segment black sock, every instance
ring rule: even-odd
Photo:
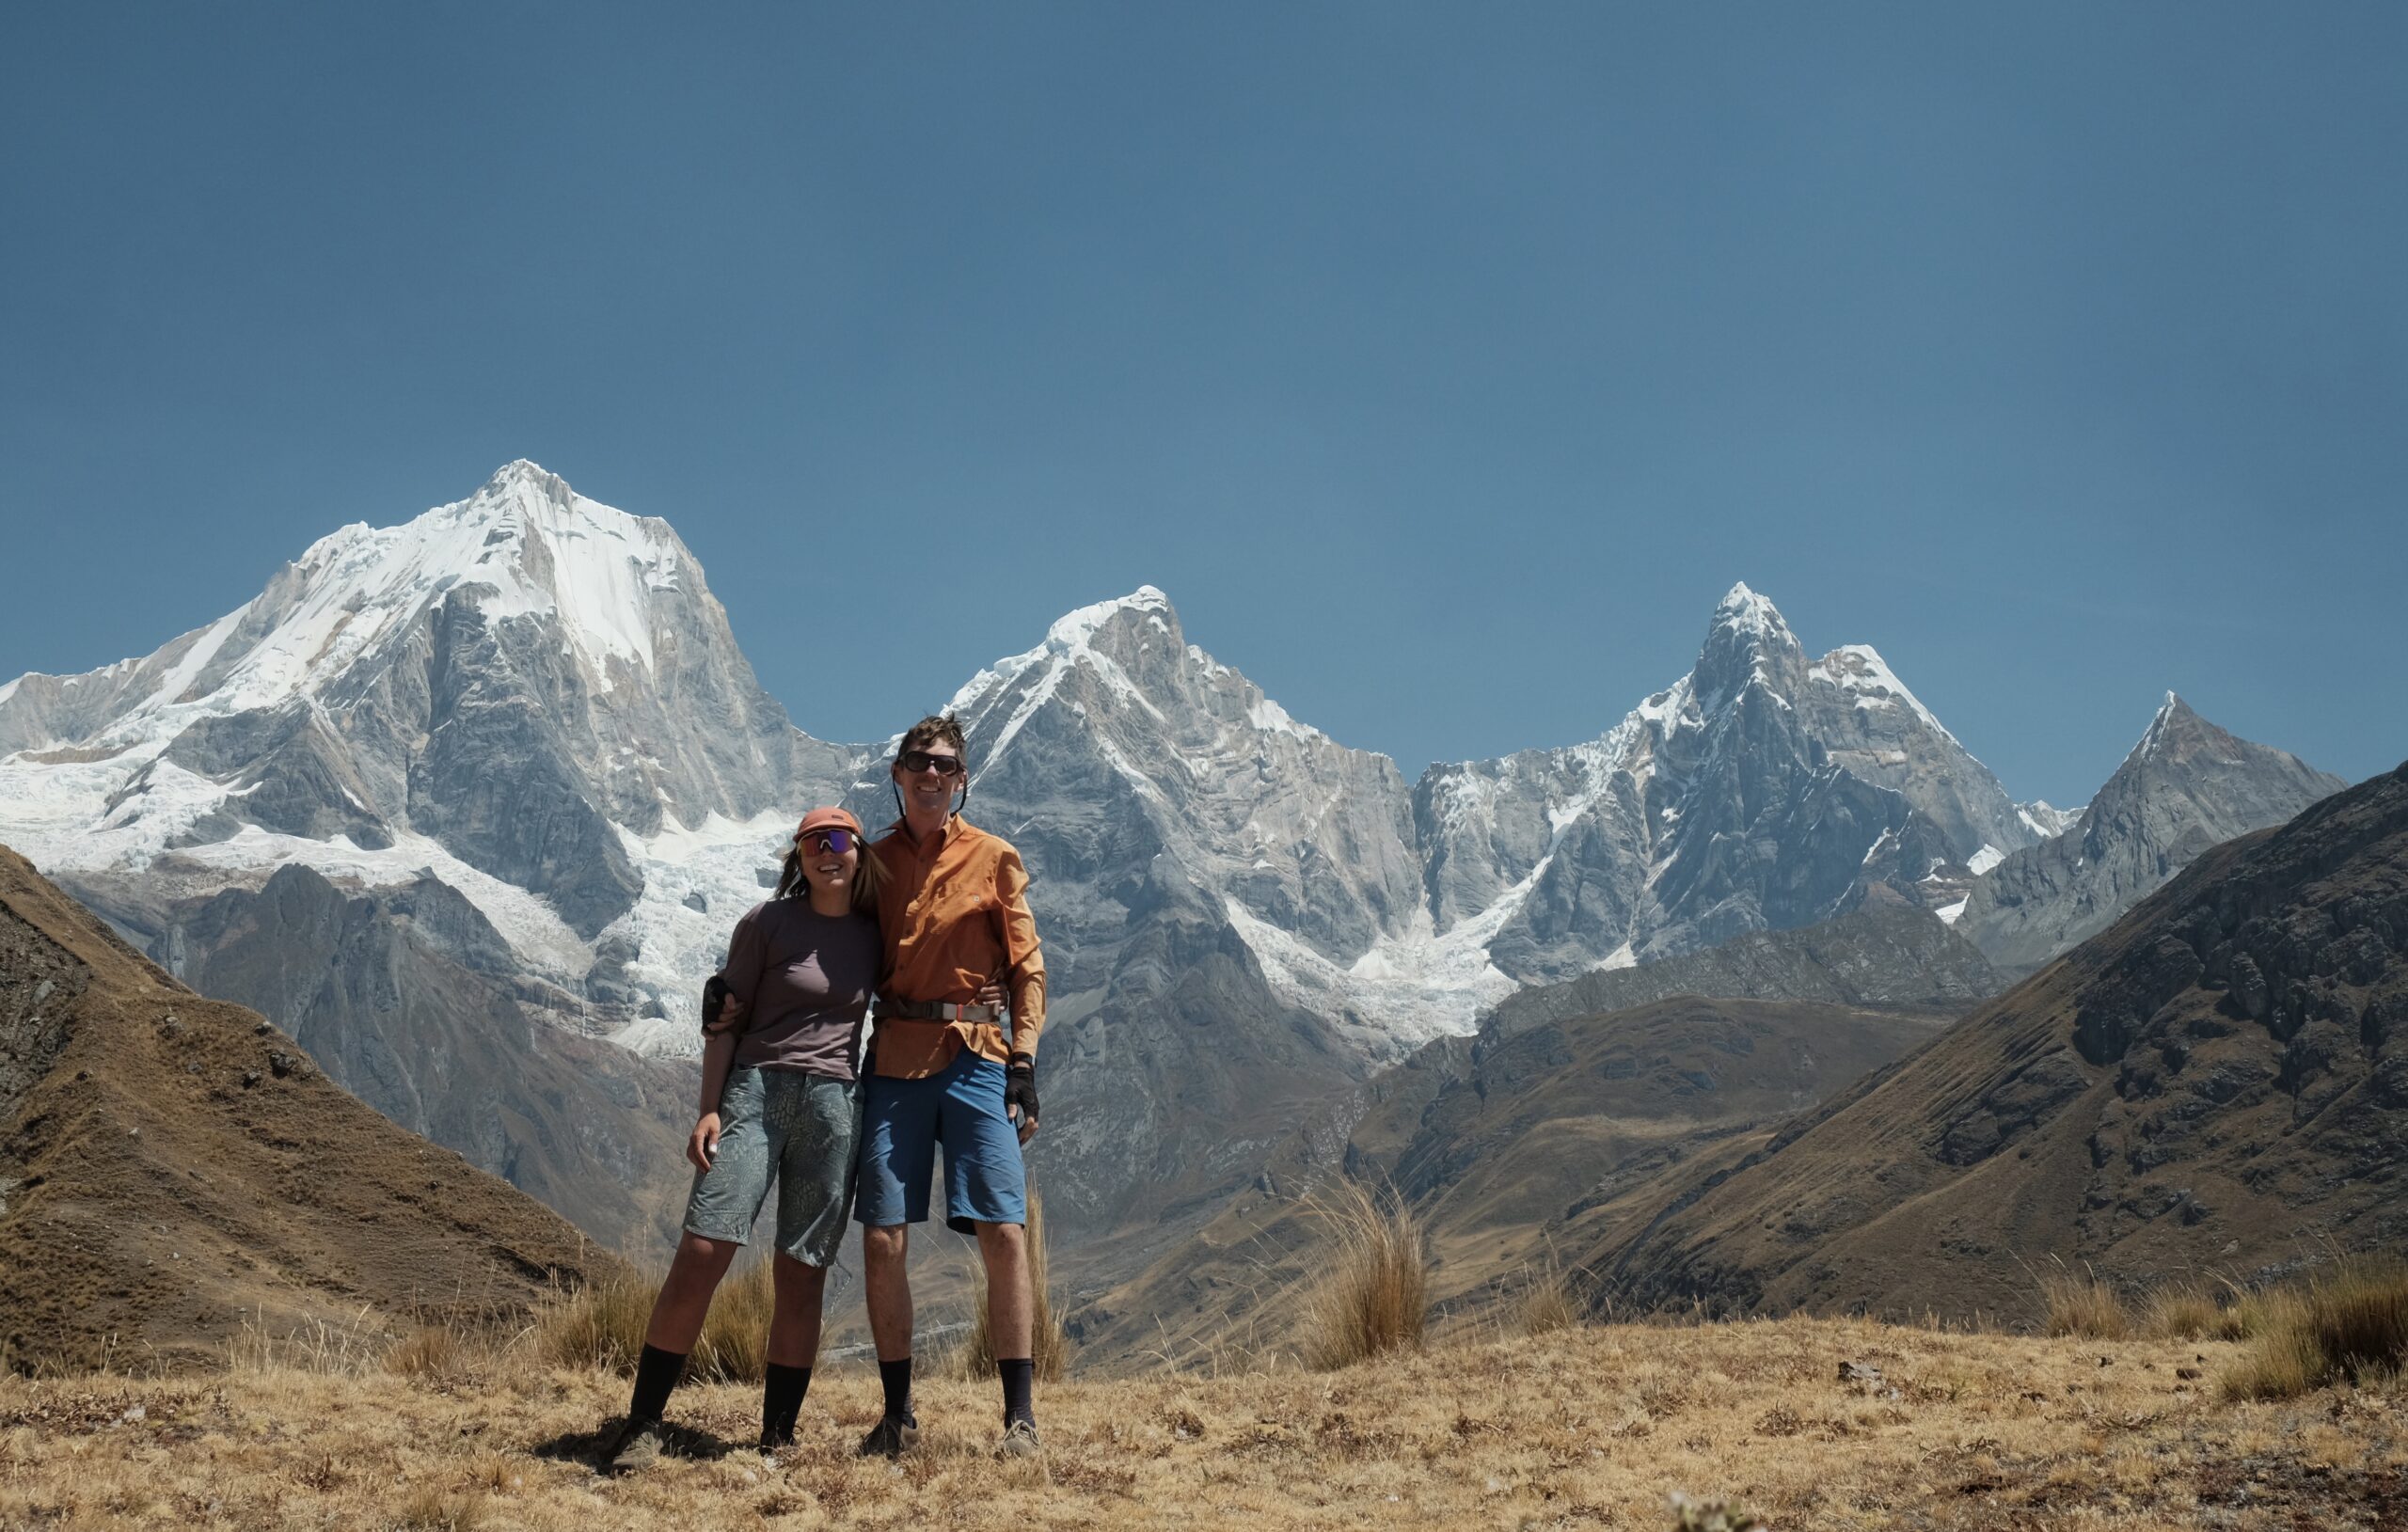
[[[669,1352],[646,1344],[640,1352],[629,1413],[629,1419],[657,1421],[661,1418],[667,1400],[681,1377],[687,1358],[684,1354]]]
[[[885,1399],[885,1414],[888,1417],[908,1420],[914,1419],[911,1408],[911,1384],[912,1358],[907,1356],[895,1361],[880,1361],[879,1366]]]
[[[813,1371],[809,1366],[795,1367],[769,1363],[765,1367],[762,1429],[763,1441],[768,1444],[781,1444],[792,1441],[800,1406],[806,1395]]]
[[[999,1359],[997,1364],[1002,1380],[1005,1401],[1005,1419],[1007,1424],[1015,1420],[1024,1420],[1034,1426],[1033,1398],[1033,1359]]]

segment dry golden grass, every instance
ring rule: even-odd
[[[1048,1453],[1041,1465],[999,1462],[991,1382],[928,1380],[921,1394],[924,1448],[896,1465],[850,1454],[880,1403],[867,1366],[835,1365],[815,1380],[796,1447],[767,1460],[751,1450],[759,1398],[749,1384],[689,1384],[672,1399],[673,1457],[623,1480],[596,1477],[589,1462],[625,1402],[625,1382],[603,1370],[543,1366],[527,1341],[439,1375],[254,1368],[212,1378],[0,1380],[0,1528],[480,1527],[578,1532],[677,1525],[990,1530],[1057,1526],[1307,1529],[1672,1527],[1675,1493],[1745,1508],[1776,1528],[2099,1529],[2289,1532],[2296,1526],[2387,1526],[2408,1518],[2408,1391],[2389,1378],[2288,1402],[2219,1402],[2193,1375],[2240,1355],[2231,1342],[2052,1339],[1804,1319],[1666,1328],[1617,1325],[1399,1352],[1333,1373],[1290,1368],[1219,1378],[1177,1374],[1050,1385],[1038,1395]],[[1842,1361],[1879,1369],[1877,1382],[1842,1382]]]
[[[2391,1256],[2355,1256],[2341,1260],[2300,1283],[2253,1297],[2250,1350],[2219,1381],[2226,1398],[2237,1399],[2288,1399],[2340,1379],[2357,1382],[2396,1374],[2408,1360],[2408,1263]]]
[[[2059,1258],[2052,1256],[2050,1263],[2036,1271],[2045,1311],[2043,1329],[2048,1335],[2114,1340],[2123,1338],[2130,1327],[2121,1301],[2112,1286],[2097,1277],[2086,1264],[2078,1274]]]
[[[624,1376],[633,1373],[663,1273],[652,1271],[606,1277],[555,1299],[539,1309],[529,1338],[536,1356],[547,1365],[571,1368],[596,1368]],[[768,1324],[774,1310],[774,1277],[768,1258],[739,1256],[713,1296],[701,1335],[689,1356],[685,1377],[699,1382],[759,1382],[764,1372]]]
[[[1422,1343],[1427,1319],[1428,1271],[1422,1232],[1410,1208],[1392,1191],[1376,1193],[1355,1182],[1346,1181],[1318,1195],[1317,1211],[1331,1227],[1327,1271],[1307,1304],[1307,1353],[1314,1366],[1332,1369]]]
[[[1512,1304],[1513,1326],[1525,1335],[1541,1335],[1579,1323],[1583,1314],[1569,1279],[1550,1244],[1541,1264],[1524,1270],[1521,1290]]]
[[[1032,1356],[1035,1377],[1041,1382],[1058,1382],[1067,1372],[1070,1348],[1050,1284],[1050,1266],[1041,1195],[1032,1190],[1028,1194],[1025,1230],[1033,1296]],[[969,1327],[959,1341],[943,1353],[934,1369],[957,1379],[991,1377],[995,1371],[983,1263],[973,1261]]]

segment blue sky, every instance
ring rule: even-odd
[[[1172,594],[1191,639],[1253,676],[1299,717],[1406,766],[1592,737],[1689,665],[1716,599],[1736,578],[1771,595],[1811,649],[1870,641],[2018,796],[2082,802],[2174,687],[2213,719],[2355,780],[2408,755],[2401,610],[2408,564],[2408,6],[202,6],[15,3],[0,22],[0,671],[87,670],[214,618],[335,525],[404,520],[526,455],[610,504],[670,519],[701,558],[764,682],[814,734],[879,737],[1070,608],[1153,582]]]

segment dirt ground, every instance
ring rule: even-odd
[[[689,1387],[672,1401],[677,1455],[626,1479],[598,1477],[589,1461],[625,1403],[625,1382],[597,1373],[531,1370],[503,1353],[421,1376],[248,1366],[214,1378],[0,1381],[0,1526],[633,1528],[656,1526],[1669,1528],[1672,1493],[1732,1498],[1780,1527],[2408,1529],[2408,1388],[2324,1391],[2285,1405],[2218,1403],[2213,1382],[2236,1348],[2218,1344],[2055,1340],[1795,1319],[1687,1328],[1608,1326],[1456,1345],[1330,1373],[1229,1370],[1054,1384],[1038,1392],[1047,1455],[1039,1465],[996,1460],[997,1398],[991,1383],[926,1382],[920,1392],[924,1447],[897,1465],[851,1456],[878,1404],[875,1374],[850,1364],[816,1380],[797,1447],[767,1459],[753,1449],[758,1398],[744,1386]],[[1842,1380],[1842,1363],[1878,1370],[1877,1380]]]

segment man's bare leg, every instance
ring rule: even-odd
[[[881,1363],[910,1359],[912,1350],[913,1310],[906,1268],[909,1225],[863,1226],[863,1240],[865,1301],[877,1355]]]
[[[913,1313],[906,1269],[908,1244],[907,1224],[863,1227],[864,1292],[885,1400],[881,1419],[859,1445],[861,1454],[893,1457],[911,1448],[918,1432],[911,1410],[911,1381]]]
[[[981,1223],[976,1225],[989,1292],[989,1331],[1003,1389],[1005,1431],[1001,1449],[1008,1456],[1030,1456],[1038,1452],[1033,1399],[1034,1366],[1033,1341],[1034,1294],[1025,1230],[1020,1224]]]
[[[975,1225],[987,1279],[990,1334],[993,1354],[998,1358],[1032,1358],[1033,1294],[1024,1227],[1018,1224],[979,1223]]]

